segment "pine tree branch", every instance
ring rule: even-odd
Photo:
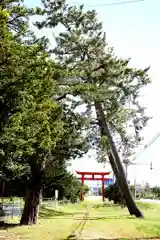
[[[66,97],[68,93],[66,93],[61,96],[55,99],[57,101],[59,101],[65,98],[66,98]]]

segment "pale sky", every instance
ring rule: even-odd
[[[156,133],[160,131],[160,113],[159,108],[160,102],[159,98],[160,92],[160,82],[159,78],[160,74],[160,68],[159,64],[160,50],[159,46],[160,42],[160,34],[158,29],[160,29],[160,18],[159,14],[160,4],[160,0],[145,0],[142,2],[118,5],[106,6],[101,4],[117,2],[121,2],[121,0],[81,0],[83,1],[75,0],[71,0],[67,3],[78,4],[84,4],[86,9],[97,9],[99,20],[103,22],[103,27],[106,34],[106,38],[109,44],[113,46],[117,55],[123,57],[131,57],[131,66],[140,68],[141,67],[151,66],[150,75],[152,82],[147,88],[143,90],[141,101],[147,108],[147,112],[149,116],[152,116],[152,120],[149,121],[148,126],[143,130],[144,141],[144,145],[156,135]],[[152,185],[160,185],[160,138],[135,161],[143,165],[131,166],[129,168],[128,178],[133,182],[135,177],[136,177],[137,182],[141,183],[148,182]],[[91,157],[84,156],[82,159],[74,160],[71,167],[72,171],[78,170],[85,171],[101,171],[99,170],[107,171],[111,169],[108,167],[104,168],[102,164],[98,164],[94,158],[94,153],[91,151]],[[33,7],[40,4],[40,0],[26,0],[28,6]],[[51,34],[48,30],[39,32],[40,35],[45,33],[50,38]],[[149,165],[152,160],[153,164],[153,169],[151,172]]]

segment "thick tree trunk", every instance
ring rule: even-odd
[[[113,168],[114,173],[118,183],[122,192],[128,209],[130,214],[140,218],[141,217],[143,217],[143,215],[139,209],[138,208],[131,194],[131,192],[128,185],[125,174],[124,169],[117,151],[115,144],[113,140],[107,123],[105,117],[101,104],[102,103],[96,102],[95,103],[95,108],[98,120],[99,120],[99,124],[101,132],[101,134],[107,136],[111,151],[111,154],[109,158],[111,165]]]
[[[112,155],[112,153],[109,153],[108,155],[110,164],[114,173],[114,175],[118,177],[119,175],[119,173],[118,168]],[[123,195],[123,191],[120,186],[117,180],[116,178],[116,181],[119,188],[121,197],[121,206],[124,207],[125,207],[126,203],[125,205],[125,199]]]
[[[40,186],[34,187],[28,191],[28,195],[26,197],[25,204],[23,212],[20,223],[22,225],[27,225],[36,224],[37,222],[39,211],[39,207],[41,195],[41,188]]]
[[[116,163],[112,155],[112,153],[109,153],[108,155],[109,161],[115,176],[118,176],[119,174],[118,168]],[[119,185],[118,183],[118,185],[120,190],[121,198],[121,205],[124,206],[125,206],[125,203],[123,193]]]
[[[36,224],[38,219],[39,211],[39,207],[42,195],[43,177],[46,161],[46,157],[44,157],[43,161],[37,163],[36,160],[36,156],[31,157],[29,163],[30,166],[32,175],[31,182],[29,189],[28,194],[25,201],[25,204],[23,212],[20,223],[22,225]]]

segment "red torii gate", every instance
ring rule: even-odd
[[[82,176],[78,179],[81,179],[82,185],[83,187],[84,183],[84,180],[101,180],[102,182],[102,201],[104,201],[104,182],[105,180],[109,180],[109,178],[105,178],[105,175],[109,175],[111,173],[109,172],[86,172],[76,171],[77,175],[78,174]],[[81,197],[80,195],[82,202],[84,199],[84,194],[82,190],[81,195]],[[94,177],[97,175],[101,175],[101,177]],[[92,177],[85,177],[85,175],[88,175]]]

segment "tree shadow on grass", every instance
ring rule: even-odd
[[[113,220],[126,219],[135,219],[135,217],[126,215],[123,215],[119,216],[110,216],[98,217],[100,216],[94,217],[87,217],[86,220],[94,221],[95,220],[111,220],[109,219]],[[61,219],[71,219],[73,215],[72,216],[68,217],[70,216],[66,216],[63,218],[58,218]],[[78,217],[74,217],[73,221],[74,220],[76,221],[78,220],[82,220],[82,218]]]
[[[158,239],[156,240],[160,239],[160,237],[141,237],[137,238],[97,238],[93,239],[92,237],[92,240],[153,240]],[[62,240],[83,240],[83,238],[79,238],[74,235],[70,235],[66,238]],[[91,240],[89,237],[88,240]]]
[[[75,215],[79,215],[84,214],[84,211],[80,212],[70,212],[70,213],[68,212],[60,211],[53,209],[51,209],[46,207],[42,207],[40,208],[39,217],[45,219],[50,218],[59,217],[63,216],[65,219],[70,216],[70,218],[74,216]]]
[[[73,216],[73,213],[68,213],[61,211],[56,210],[43,207],[40,209],[39,217],[40,215],[40,218],[45,218],[43,219],[47,218],[51,218],[59,216]]]
[[[74,235],[70,235],[66,238],[62,240],[77,240],[79,239],[75,236],[77,235],[72,234]]]
[[[20,226],[20,224],[18,223],[10,223],[0,222],[0,230],[6,230],[10,228],[14,228]]]
[[[127,215],[122,215],[118,216],[102,216],[92,217],[88,217],[87,220],[103,220],[116,219],[114,220],[118,219],[116,220],[123,219],[135,219],[135,217]],[[75,220],[80,220],[80,218],[75,218]]]
[[[101,204],[97,204],[94,206],[93,207],[93,208],[97,208],[110,207],[115,208],[116,207],[120,207],[120,205],[119,204],[107,203],[103,203]]]
[[[160,237],[141,237],[137,238],[96,238],[91,240],[152,240],[155,239],[153,240],[158,239],[156,240],[160,239]],[[73,239],[76,240],[83,240],[81,239]]]

